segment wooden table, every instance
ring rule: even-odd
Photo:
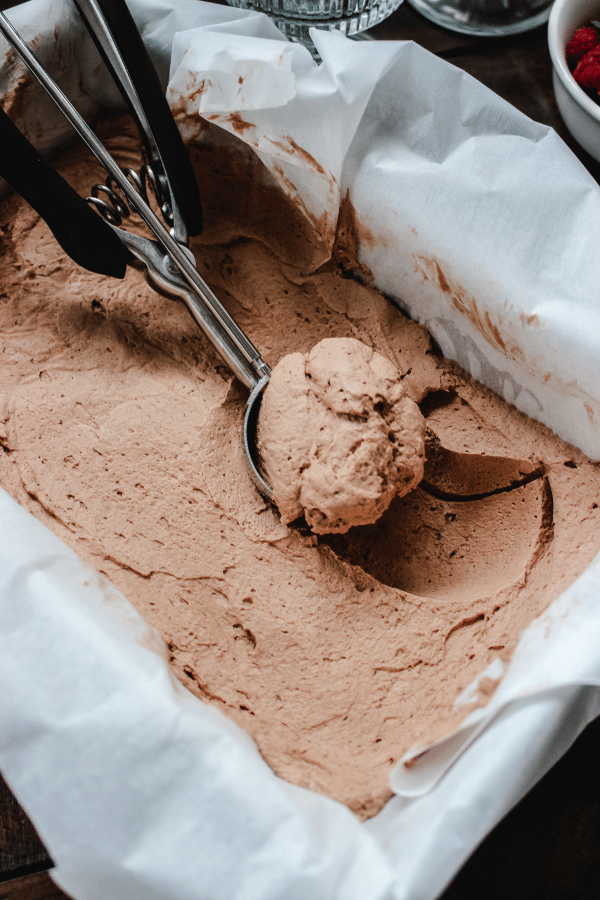
[[[600,900],[600,718],[589,726],[572,748],[485,840],[439,900],[534,900],[538,896],[548,900]],[[412,40],[470,73],[530,117],[554,128],[596,179],[600,181],[600,166],[575,144],[561,121],[554,98],[545,27],[511,38],[492,40],[466,37],[434,26],[405,3],[395,14],[371,32],[378,39]],[[57,900],[66,896],[53,885],[47,873],[53,864],[25,814],[0,778],[0,900]],[[0,2],[0,8],[7,8],[15,2]]]

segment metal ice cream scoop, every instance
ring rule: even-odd
[[[86,26],[113,75],[139,127],[149,161],[138,174],[133,169],[122,170],[12,26],[4,14],[0,11],[0,31],[66,116],[108,174],[105,185],[96,185],[88,201],[103,215],[101,220],[88,205],[40,155],[0,108],[0,174],[37,210],[65,251],[77,263],[94,272],[122,278],[129,263],[142,263],[151,286],[183,300],[196,322],[234,374],[249,390],[243,425],[243,444],[252,480],[260,492],[271,501],[273,491],[261,474],[256,439],[257,420],[262,394],[271,377],[270,367],[198,273],[187,235],[199,233],[202,227],[201,205],[193,169],[151,61],[124,0],[75,0]],[[155,241],[129,233],[118,227],[132,210],[138,213],[155,237]],[[157,217],[147,201],[146,181],[150,182],[166,225]]]

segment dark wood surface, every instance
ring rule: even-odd
[[[600,719],[588,727],[571,749],[489,835],[443,894],[443,900],[533,900],[539,896],[547,900],[600,900]],[[511,39],[481,39],[466,37],[434,26],[404,3],[392,17],[371,31],[378,40],[394,39],[413,40],[468,72],[533,119],[554,127],[596,180],[600,180],[600,166],[575,144],[561,121],[552,91],[551,63],[547,47],[545,26]],[[66,896],[52,884],[47,872],[54,865],[24,812],[0,778],[0,900],[57,900]],[[16,4],[0,0],[0,9]]]

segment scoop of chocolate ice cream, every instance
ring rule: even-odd
[[[395,495],[404,495],[417,485],[423,476],[425,423],[417,405],[406,395],[396,365],[358,340],[350,338],[330,338],[320,342],[307,354],[293,353],[284,357],[275,368],[263,398],[259,420],[258,441],[264,468],[283,521],[288,524],[303,515],[315,533],[347,532],[351,526],[374,523],[387,508]]]

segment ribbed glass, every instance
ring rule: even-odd
[[[337,30],[350,37],[376,25],[396,10],[404,0],[228,0],[229,5],[247,9],[253,9],[268,14],[283,33],[292,40],[301,42],[313,50],[308,31],[310,27],[317,27],[329,30]]]

